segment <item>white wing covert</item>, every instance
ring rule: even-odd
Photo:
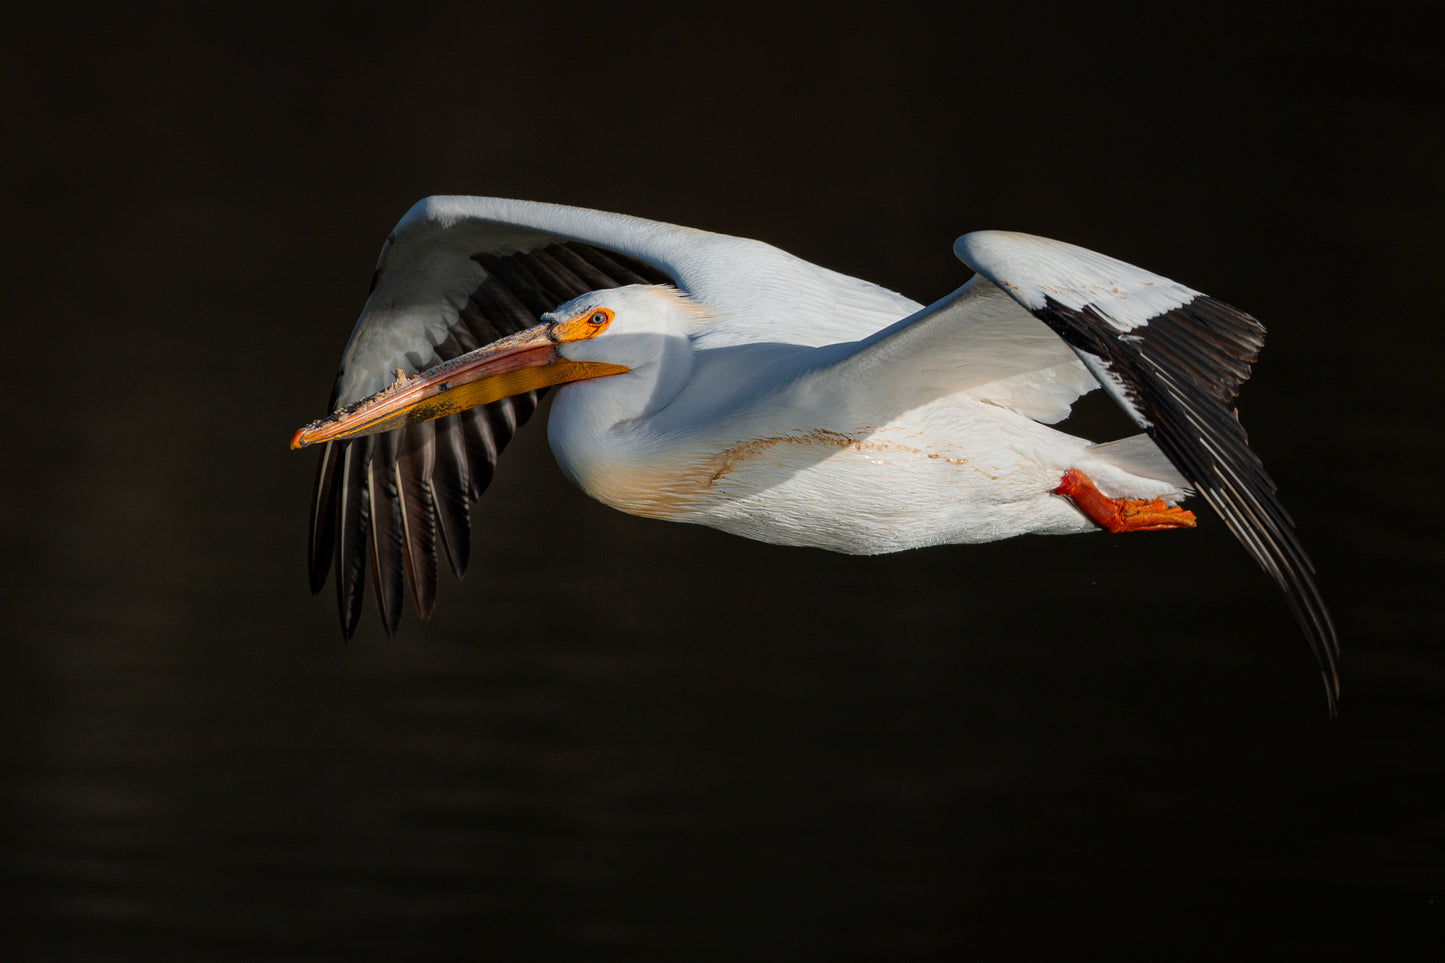
[[[986,279],[978,275],[952,294],[857,342],[835,346],[801,359],[808,367],[796,377],[799,389],[814,393],[826,391],[836,395],[835,400],[814,403],[840,412],[855,405],[873,415],[903,413],[949,394],[991,403],[1047,424],[1065,419],[1078,396],[1100,387],[1096,379],[1057,334]]]

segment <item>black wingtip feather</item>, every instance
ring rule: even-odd
[[[438,532],[455,578],[461,579],[465,575],[470,553],[470,505],[468,494],[470,483],[470,463],[466,456],[465,441],[459,415],[450,415],[441,420],[436,439],[437,466],[432,477],[432,494],[437,513]]]
[[[337,521],[337,500],[341,497],[342,485],[339,478],[340,452],[341,444],[328,442],[320,453],[313,493],[308,543],[308,573],[312,594],[317,595],[324,587],[334,558]]]
[[[368,437],[344,444],[339,470],[340,493],[336,501],[337,518],[335,551],[338,610],[344,638],[351,639],[359,622],[364,595],[370,510],[367,478],[370,468],[373,439]]]
[[[373,576],[373,585],[382,622],[388,637],[394,636],[399,626],[405,589],[405,568],[400,497],[395,480],[395,467],[399,430],[377,435],[377,449],[372,459],[368,476],[371,510],[371,536],[369,544]]]
[[[394,480],[399,492],[405,565],[414,604],[420,617],[425,620],[430,618],[436,599],[439,569],[436,511],[432,491],[432,481],[435,465],[435,422],[424,422],[408,427],[400,433],[399,453],[394,464]]]

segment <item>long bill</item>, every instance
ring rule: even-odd
[[[627,372],[627,367],[600,362],[569,361],[556,352],[559,343],[570,339],[560,325],[542,324],[499,340],[410,377],[399,371],[396,382],[379,392],[294,432],[289,447],[298,449],[318,443],[378,433],[437,418],[536,389],[563,383]]]

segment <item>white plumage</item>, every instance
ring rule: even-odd
[[[1078,359],[1050,359],[1064,379],[983,373],[979,359],[950,364],[945,352],[922,349],[916,343],[831,350],[780,345],[739,360],[736,347],[698,348],[688,329],[699,312],[669,288],[632,286],[583,295],[553,313],[557,321],[608,306],[617,318],[605,333],[560,349],[565,358],[625,363],[630,372],[563,388],[554,402],[547,433],[562,471],[587,493],[609,505],[635,514],[704,524],[757,540],[870,555],[935,544],[984,542],[1027,532],[1080,532],[1095,526],[1069,502],[1050,494],[1066,468],[1091,466],[1095,479],[1118,497],[1179,499],[1184,482],[1160,455],[1153,479],[1133,474],[1090,452],[1090,445],[1003,406],[1003,401],[1057,419],[1085,386]],[[917,332],[900,330],[891,336],[912,343]],[[1020,320],[1049,333],[1026,313]]]
[[[485,487],[499,452],[546,385],[563,384],[551,410],[548,440],[564,473],[591,496],[633,514],[704,524],[763,541],[867,555],[941,543],[981,542],[1023,534],[1175,527],[1193,523],[1175,503],[1195,489],[1212,505],[1280,588],[1320,660],[1332,709],[1337,691],[1335,632],[1311,577],[1310,563],[1229,405],[1263,341],[1258,321],[1183,285],[1092,251],[1027,235],[989,231],[961,237],[954,252],[978,274],[958,290],[928,307],[871,284],[818,267],[763,243],[590,210],[498,199],[445,197],[423,200],[402,219],[382,250],[373,290],[344,354],[331,416],[296,433],[293,447],[329,441],[319,473],[311,537],[313,586],[319,588],[335,560],[344,631],[355,628],[368,557],[384,622],[394,631],[407,581],[422,615],[430,614],[440,554],[460,573],[470,551],[466,509]],[[1078,396],[1102,384],[1148,434],[1100,445],[1052,429]]]

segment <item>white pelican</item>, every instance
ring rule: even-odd
[[[592,497],[629,513],[711,526],[761,541],[869,555],[934,544],[983,542],[1021,534],[1192,527],[1195,517],[1175,503],[1195,491],[1213,508],[1282,593],[1321,667],[1332,715],[1338,694],[1337,638],[1304,548],[1230,405],[1262,345],[1263,327],[1249,315],[1166,278],[1077,246],[1017,233],[981,232],[958,238],[954,253],[977,274],[932,306],[798,259],[765,243],[587,209],[503,199],[432,196],[404,215],[382,247],[371,292],[342,358],[329,416],[295,433],[292,448],[325,442],[313,503],[309,564],[313,591],[321,590],[334,557],[343,632],[350,636],[359,619],[368,556],[381,615],[389,635],[397,628],[407,582],[422,618],[432,612],[441,554],[460,577],[469,555],[469,506],[488,485],[499,453],[548,386],[561,384],[547,430],[561,470]],[[1098,445],[1054,429],[1077,397],[1101,385],[1145,433]]]

